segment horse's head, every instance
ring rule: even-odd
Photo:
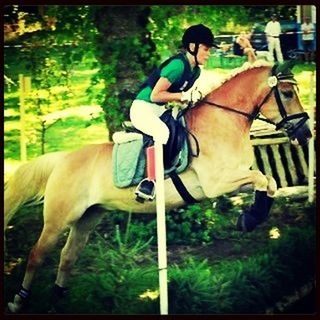
[[[288,61],[282,64],[273,66],[268,78],[268,84],[270,88],[270,91],[267,97],[263,102],[260,111],[265,117],[273,122],[276,126],[276,130],[284,130],[292,141],[298,141],[300,145],[306,144],[311,137],[311,132],[308,123],[308,114],[303,109],[296,91],[295,87],[297,83],[291,70],[294,63],[293,61]],[[272,92],[274,97],[271,100]]]

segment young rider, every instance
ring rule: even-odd
[[[202,95],[197,89],[192,87],[200,75],[200,70],[199,65],[203,65],[209,59],[211,46],[217,47],[214,43],[214,36],[210,29],[202,24],[190,26],[185,32],[182,38],[183,51],[162,63],[159,68],[155,70],[143,84],[130,109],[130,116],[132,124],[139,130],[153,137],[153,140],[166,145],[169,137],[169,130],[165,123],[160,120],[160,117],[166,109],[165,108],[166,103],[171,102],[189,102],[196,103],[201,99]],[[153,170],[150,171],[147,178],[141,181],[136,190],[136,194],[142,198],[152,200],[154,197],[154,185],[155,179]],[[148,147],[147,150],[147,167],[150,162],[153,154]]]

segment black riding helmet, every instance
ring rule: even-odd
[[[198,52],[199,46],[199,44],[203,44],[209,47],[214,47],[218,48],[218,47],[214,42],[214,36],[210,29],[202,24],[197,24],[199,25],[194,25],[188,28],[185,32],[182,38],[182,43],[184,48],[192,55],[196,57]],[[189,46],[190,43],[195,43],[195,47],[194,51],[191,50]],[[198,64],[197,60],[196,58],[196,63]]]

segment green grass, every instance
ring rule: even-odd
[[[51,152],[55,151],[64,150],[71,151],[77,149],[82,146],[93,143],[103,143],[108,141],[108,131],[104,122],[103,118],[99,118],[95,120],[91,120],[83,121],[83,119],[73,116],[71,118],[57,122],[54,126],[48,130],[47,139],[48,143],[48,147],[46,152]]]
[[[51,94],[60,97],[54,103],[51,108],[56,111],[70,107],[69,115],[53,124],[47,129],[45,139],[45,152],[49,152],[61,150],[71,151],[87,144],[100,143],[108,141],[108,132],[102,112],[98,118],[96,113],[95,119],[90,117],[90,106],[94,106],[99,105],[98,96],[103,89],[103,84],[101,83],[91,87],[90,80],[92,75],[96,73],[98,69],[89,69],[90,62],[77,65],[70,78],[70,92],[65,86],[55,86],[50,88]],[[10,88],[6,87],[4,98],[4,155],[6,168],[14,168],[20,157],[20,119],[18,86],[12,85]],[[37,140],[29,134],[29,139],[27,143],[27,149],[28,159],[36,157],[41,154],[39,139],[39,132]],[[73,110],[73,107],[88,106],[88,117],[78,115],[78,110]],[[17,69],[17,64],[13,65],[11,62],[9,70],[16,73],[14,76],[10,75],[13,79],[17,79],[19,73],[23,73],[23,70]],[[36,90],[33,86],[30,96],[41,95],[44,97],[48,94],[46,90]],[[86,93],[87,88],[93,89],[94,95],[90,95]],[[26,125],[28,131],[32,130],[33,122]]]
[[[179,314],[191,312],[195,314],[216,313],[264,313],[267,307],[271,307],[286,294],[291,294],[302,285],[313,279],[315,270],[315,224],[315,207],[305,203],[294,203],[289,198],[282,201],[277,200],[270,220],[251,233],[240,234],[236,237],[228,235],[223,246],[217,240],[209,246],[198,245],[168,246],[168,264],[170,312]],[[105,215],[96,232],[92,233],[88,244],[83,251],[71,275],[69,295],[61,301],[62,305],[61,313],[106,314],[150,314],[159,312],[159,300],[141,299],[139,295],[149,290],[153,292],[158,290],[157,246],[144,245],[146,241],[137,236],[132,237],[129,230],[128,241],[124,241],[125,235],[121,230],[119,238],[114,230],[118,220],[112,220],[114,213]],[[14,217],[10,223],[11,227],[7,233],[7,247],[9,255],[5,259],[4,294],[4,302],[10,301],[19,288],[24,274],[28,252],[39,236],[42,225],[42,206],[22,208]],[[46,313],[50,308],[50,298],[59,260],[59,252],[66,240],[66,232],[60,238],[56,247],[49,255],[37,273],[33,283],[31,300],[26,313]],[[279,227],[281,236],[276,239],[270,238],[268,231],[273,224]],[[284,213],[290,214],[291,219],[284,219]],[[237,254],[229,250],[236,246]],[[216,225],[217,230],[223,225]],[[299,218],[302,211],[304,216]]]
[[[45,152],[62,151],[60,150],[71,151],[77,149],[87,144],[98,143],[103,143],[108,141],[108,133],[103,116],[93,120],[84,120],[76,115],[73,115],[68,118],[56,122],[46,131],[46,145]],[[20,132],[18,129],[19,123],[16,121],[10,121],[9,123],[5,123],[5,129],[6,133],[4,139],[5,143],[4,154],[6,161],[14,160],[18,160],[20,156],[19,138]],[[39,156],[41,153],[39,142],[29,142],[27,147],[28,157],[30,159]]]

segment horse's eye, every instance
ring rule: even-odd
[[[281,92],[286,99],[290,99],[293,98],[293,91],[289,90],[291,91],[281,91]]]

